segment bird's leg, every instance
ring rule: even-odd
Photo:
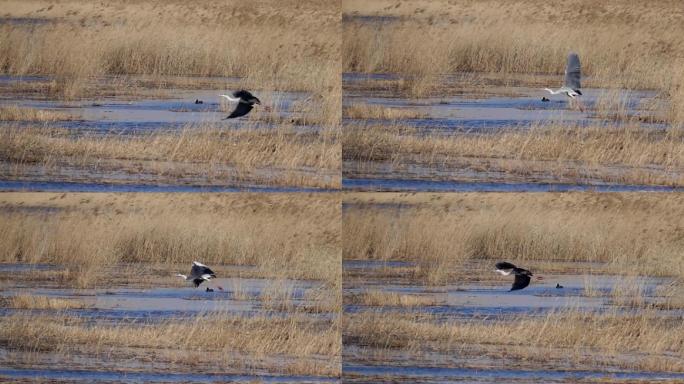
[[[582,102],[581,100],[577,99],[577,102],[578,108],[581,112],[585,112],[585,107]]]

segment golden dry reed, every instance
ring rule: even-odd
[[[339,198],[333,194],[134,194],[97,194],[7,193],[0,196],[0,231],[2,242],[1,262],[22,263],[52,263],[62,265],[72,273],[70,284],[83,287],[97,285],[106,267],[139,263],[173,264],[185,269],[195,259],[213,266],[226,265],[255,266],[259,276],[270,278],[317,279],[332,287],[341,285]]]
[[[631,193],[608,194],[586,192],[563,194],[552,193],[536,194],[468,194],[444,195],[422,194],[407,198],[397,194],[353,194],[344,199],[353,204],[343,213],[343,258],[348,259],[402,260],[415,262],[417,277],[432,283],[449,282],[449,276],[458,273],[465,264],[473,260],[509,260],[544,269],[557,262],[598,262],[604,270],[626,274],[684,277],[684,266],[677,261],[684,257],[684,242],[680,234],[684,227],[681,218],[684,213],[684,196],[677,194],[653,194]],[[373,206],[375,203],[407,205],[400,211]]]
[[[311,0],[306,2],[268,0],[253,4],[170,1],[154,0],[121,4],[94,3],[86,1],[69,1],[55,6],[48,1],[4,1],[2,13],[20,22],[4,24],[0,30],[3,38],[0,42],[0,72],[17,75],[48,74],[64,82],[64,94],[78,94],[78,84],[94,76],[133,74],[162,75],[225,76],[240,77],[263,88],[316,91],[321,94],[336,86],[339,72],[331,71],[339,60],[340,35],[339,26],[339,6],[326,1]]]
[[[684,327],[681,322],[660,315],[653,311],[644,311],[637,314],[628,314],[617,311],[602,313],[594,313],[570,309],[555,312],[539,317],[525,315],[510,319],[482,321],[440,321],[427,315],[393,314],[368,312],[346,317],[344,333],[357,344],[383,349],[402,349],[411,350],[427,348],[445,352],[458,351],[459,355],[495,355],[501,360],[524,361],[528,363],[547,364],[551,361],[573,362],[573,366],[584,365],[594,368],[601,365],[641,370],[684,372],[681,342],[684,338]],[[634,359],[633,354],[638,354],[640,359]],[[597,356],[590,356],[597,352]]]
[[[298,363],[279,368],[271,362],[266,367],[271,370],[285,370],[290,374],[319,375],[332,376],[339,375],[341,342],[337,320],[323,321],[299,315],[282,318],[267,316],[242,317],[223,313],[196,315],[187,319],[164,320],[158,323],[132,322],[104,323],[94,326],[84,319],[71,315],[40,316],[12,315],[0,318],[0,345],[14,352],[21,351],[34,353],[45,352],[57,354],[59,361],[87,356],[98,356],[109,359],[117,357],[118,348],[125,348],[127,359],[132,355],[143,358],[153,350],[160,364],[167,363],[178,369],[183,366],[196,367],[198,363],[195,351],[201,354],[201,361],[218,366],[236,367],[240,364],[251,361],[253,366],[262,364],[265,357],[295,358]]]
[[[271,184],[333,188],[340,186],[340,144],[335,133],[327,132],[313,132],[303,133],[285,125],[275,129],[264,129],[253,123],[252,129],[228,130],[206,124],[188,126],[177,132],[158,130],[137,135],[121,135],[116,133],[94,134],[75,133],[68,129],[41,127],[5,126],[0,128],[0,158],[15,165],[34,165],[48,169],[61,165],[73,165],[87,169],[110,168],[131,173],[186,176],[218,179],[236,177],[247,180],[258,178],[259,169],[273,169],[262,177]],[[21,176],[21,167],[15,167],[15,176]],[[315,168],[315,173],[302,171]]]
[[[670,117],[673,122],[681,123],[684,106],[679,95],[683,86],[681,73],[684,44],[681,37],[684,32],[684,14],[678,1],[664,0],[642,3],[619,0],[597,2],[582,0],[548,3],[530,0],[430,1],[423,0],[408,2],[385,0],[370,2],[352,0],[343,2],[343,11],[347,18],[343,24],[344,34],[342,54],[344,71],[401,73],[417,84],[411,87],[417,97],[439,88],[436,76],[458,72],[492,72],[510,74],[562,74],[567,54],[572,51],[579,53],[586,77],[585,86],[598,86],[658,89],[671,98],[673,111]],[[385,20],[356,20],[354,16],[384,16]]]
[[[511,174],[530,172],[541,165],[541,171],[547,173],[564,166],[571,169],[567,172],[571,177],[573,172],[586,173],[605,180],[642,184],[660,184],[682,186],[684,182],[680,171],[684,166],[684,137],[681,130],[671,129],[663,132],[633,124],[618,126],[592,126],[586,127],[562,125],[536,126],[523,130],[505,130],[489,133],[474,133],[449,135],[429,134],[418,134],[414,128],[400,125],[385,126],[368,123],[364,125],[351,125],[346,127],[342,145],[344,160],[363,162],[390,161],[396,165],[416,163],[433,167],[457,159],[464,162],[483,163],[478,159],[489,159],[491,163],[477,166],[486,168],[504,162],[506,167],[514,167],[517,161],[522,163],[520,169],[499,169]],[[607,170],[591,171],[597,167],[621,167],[621,172]]]
[[[80,309],[88,307],[86,303],[82,301],[74,299],[66,299],[43,296],[24,294],[17,295],[8,297],[0,298],[0,303],[3,303],[3,306],[7,308],[20,309],[46,309],[53,310],[76,309]]]
[[[0,120],[5,121],[18,121],[41,122],[49,122],[69,120],[74,120],[78,117],[59,111],[47,110],[42,110],[30,108],[24,108],[13,105],[0,107]]]

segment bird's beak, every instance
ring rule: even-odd
[[[261,104],[261,103],[259,99],[258,98],[254,99],[256,100],[256,104],[262,105]]]

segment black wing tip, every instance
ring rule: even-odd
[[[498,269],[509,269],[516,268],[514,264],[504,261],[502,262],[497,262],[494,266]]]
[[[577,90],[573,90],[579,95],[582,95],[582,93],[579,89],[575,89]]]

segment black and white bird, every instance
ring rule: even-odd
[[[507,262],[499,262],[495,264],[496,271],[502,275],[507,276],[511,274],[515,274],[515,279],[510,291],[519,290],[524,288],[528,286],[533,275],[530,271],[522,268],[517,267],[511,263]]]
[[[570,53],[567,58],[564,81],[562,87],[556,90],[553,90],[549,88],[545,88],[545,90],[554,95],[559,94],[564,94],[572,99],[582,95],[580,90],[581,86],[580,80],[581,76],[580,62],[578,54],[574,53]]]
[[[232,102],[236,102],[237,104],[236,108],[225,119],[235,118],[243,116],[250,112],[255,104],[261,104],[260,100],[248,91],[244,90],[240,90],[232,93],[231,95],[219,95]]]
[[[215,273],[209,268],[207,266],[196,261],[193,261],[191,271],[189,275],[177,274],[177,276],[181,277],[187,281],[192,281],[195,287],[197,287],[205,281],[208,281],[216,277]]]

